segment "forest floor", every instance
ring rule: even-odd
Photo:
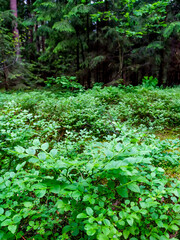
[[[180,211],[180,87],[166,89],[135,87],[108,87],[102,88],[97,86],[92,89],[85,91],[50,90],[44,89],[31,91],[1,92],[0,97],[0,233],[0,239],[6,240],[23,239],[40,239],[101,240],[126,239],[130,240],[179,239]]]

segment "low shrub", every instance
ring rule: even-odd
[[[127,239],[135,240],[136,239],[169,239],[170,234],[178,232],[180,221],[180,206],[179,202],[180,192],[180,181],[176,179],[168,179],[161,167],[153,165],[153,157],[150,157],[153,147],[139,142],[145,136],[124,127],[118,137],[114,136],[107,136],[106,142],[99,142],[95,140],[84,142],[83,148],[77,150],[77,144],[66,140],[50,150],[47,142],[42,144],[38,139],[34,139],[33,145],[28,148],[17,146],[15,149],[17,156],[22,161],[17,166],[4,174],[0,179],[0,198],[1,206],[0,211],[1,237],[4,239],[19,239],[23,236],[29,239]]]

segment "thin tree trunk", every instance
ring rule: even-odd
[[[167,53],[168,51],[166,47],[166,51],[164,47],[161,51],[161,61],[159,71],[159,81],[158,85],[161,86],[161,85],[165,86],[167,81],[168,65],[169,63],[167,59],[170,59],[167,57],[166,56]]]
[[[119,54],[119,75],[120,79],[123,79],[123,67],[124,61],[123,63],[124,59],[124,56],[122,47],[120,43],[121,42],[118,42]]]
[[[16,56],[16,61],[18,61],[20,57],[20,47],[19,36],[19,32],[17,24],[17,20],[15,23],[15,25],[13,31],[15,40]],[[14,15],[17,19],[18,14],[17,16],[17,0],[10,0],[10,8],[13,12]]]
[[[9,90],[8,77],[9,73],[8,75],[8,69],[4,61],[3,65],[3,69],[5,80],[4,84],[5,83],[4,85],[7,92],[8,88]]]
[[[33,43],[33,28],[32,25],[29,29],[29,31],[28,36],[29,34],[28,38],[30,43]],[[31,1],[29,0],[27,0],[28,12],[28,17],[31,18],[32,18],[31,11]]]
[[[42,36],[41,41],[41,43],[42,51],[45,52],[45,38],[46,40],[45,36]],[[40,24],[44,25],[46,23],[44,21]]]
[[[45,52],[45,36],[42,36],[42,42],[41,40],[42,44],[42,51]]]
[[[37,34],[38,28],[38,24],[35,24],[36,40],[36,47],[38,54],[40,51],[40,40],[38,35]]]
[[[79,57],[79,41],[77,44],[77,70],[78,72],[80,68]]]
[[[87,40],[88,52],[89,50],[89,14],[87,14],[86,17],[86,22],[87,36]],[[86,4],[88,4],[88,0],[86,0]]]
[[[83,45],[83,41],[80,39],[81,48],[81,52],[83,63],[85,62],[85,58]]]
[[[76,32],[77,42],[76,48],[76,52],[77,60],[76,58],[77,62],[77,71],[79,71],[80,67],[80,45],[79,41],[80,43],[79,36],[79,32],[77,28]]]

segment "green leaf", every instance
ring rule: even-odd
[[[87,234],[88,236],[92,236],[96,233],[96,229],[90,228],[92,229],[87,230]]]
[[[47,158],[46,153],[42,152],[41,151],[38,155],[38,157],[39,159],[44,161],[45,159],[46,161],[46,156]]]
[[[150,236],[150,240],[157,240],[157,238],[156,237]]]
[[[72,236],[77,236],[79,234],[79,230],[80,229],[76,228],[71,232]]]
[[[29,224],[29,226],[34,226],[34,221],[30,221]]]
[[[88,208],[87,206],[86,211],[89,216],[93,216],[93,209],[89,207]]]
[[[139,194],[140,190],[139,186],[135,183],[133,183],[135,182],[131,183],[127,185],[128,189],[132,191],[133,192],[138,192]]]
[[[54,184],[51,188],[50,186],[50,191],[49,189],[50,192],[58,194],[60,192],[61,188],[62,187],[58,184]]]
[[[16,231],[17,227],[16,225],[10,225],[9,227],[8,225],[8,229],[13,235]]]
[[[54,158],[56,156],[58,152],[57,149],[52,149],[50,152],[50,153]]]
[[[41,198],[44,197],[45,193],[46,195],[46,189],[41,189],[43,190],[35,190],[36,196],[37,198]]]
[[[116,188],[119,195],[124,198],[128,198],[128,191],[127,187],[120,187],[120,186]]]
[[[106,226],[110,226],[111,224],[109,220],[108,219],[104,219],[103,221]]]
[[[0,239],[4,240],[3,239],[5,238],[3,238],[5,233],[6,232],[4,232],[0,230]]]
[[[23,147],[19,146],[17,146],[16,148],[15,146],[15,151],[22,154],[23,152],[24,154],[25,149]]]
[[[49,148],[49,144],[47,143],[45,143],[41,145],[41,149],[45,151]]]
[[[35,155],[36,151],[35,148],[31,147],[30,146],[27,150],[26,148],[26,153],[30,155]]]
[[[174,231],[178,231],[179,229],[180,228],[176,225],[171,225],[170,228]]]
[[[18,171],[22,168],[23,168],[26,163],[26,162],[21,163],[23,164],[18,164],[16,167],[17,172]]]
[[[33,203],[31,202],[25,202],[23,203],[25,207],[30,208],[34,207],[33,206]]]
[[[123,231],[123,235],[125,239],[128,239],[130,232],[128,229],[126,229]]]
[[[62,233],[66,233],[70,231],[72,229],[70,225],[66,225],[62,230]]]
[[[37,147],[41,144],[40,143],[39,139],[34,139],[33,141],[33,145]]]
[[[118,223],[119,225],[124,226],[125,225],[125,221],[121,220],[119,220]]]
[[[57,208],[62,209],[63,209],[65,204],[64,203],[62,200],[58,200],[56,204]]]
[[[163,228],[164,227],[164,223],[160,220],[158,220],[160,219],[156,220],[156,225],[157,223],[158,227]]]
[[[132,217],[131,219],[127,219],[128,224],[131,226],[133,225],[134,221],[134,219]]]
[[[98,234],[97,239],[100,240],[109,240],[109,239],[106,235],[102,234]]]
[[[110,231],[110,228],[106,226],[102,226],[102,230],[103,232],[106,236],[109,235]]]
[[[7,219],[1,223],[1,226],[7,226],[11,224],[12,222],[12,220],[11,219]]]
[[[21,216],[17,214],[18,215],[13,216],[13,222],[16,223],[20,222],[22,218]]]
[[[79,199],[81,196],[81,192],[77,191],[75,191],[72,193],[72,197],[75,199]]]
[[[161,236],[160,239],[161,240],[168,240],[169,238],[165,236]]]
[[[33,163],[37,163],[39,160],[36,158],[33,157],[29,159],[28,162]]]
[[[81,213],[77,215],[78,220],[80,218],[87,218],[87,215],[85,213]]]
[[[4,212],[4,209],[2,208],[0,208],[0,214],[1,216]]]

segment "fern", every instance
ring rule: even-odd
[[[163,46],[161,41],[153,41],[155,42],[151,42],[147,47],[147,49],[159,50],[164,48],[163,47]]]
[[[79,14],[87,14],[91,11],[92,7],[87,5],[81,4],[80,4],[76,6],[72,8],[73,9],[69,12],[68,16],[70,17],[75,15],[75,16]]]
[[[106,56],[100,55],[95,57],[91,60],[90,64],[90,68],[92,69],[95,68],[98,64],[103,62],[106,58]]]
[[[41,27],[40,25],[37,32],[39,36],[43,36],[47,34],[51,34],[53,30],[49,27],[45,25],[41,25]]]
[[[170,23],[168,27],[165,28],[163,35],[165,39],[169,38],[170,36],[174,34],[178,34],[179,36],[180,32],[180,22],[173,22],[171,23]]]
[[[74,41],[70,40],[64,40],[60,42],[59,42],[53,51],[54,53],[58,53],[59,51],[63,51],[68,50],[66,49],[72,46],[74,45],[72,44],[76,44],[76,41],[72,40]]]
[[[61,32],[63,32],[74,33],[75,31],[74,27],[70,24],[71,23],[66,20],[61,20],[63,21],[57,22],[53,25],[53,29],[55,29]]]

